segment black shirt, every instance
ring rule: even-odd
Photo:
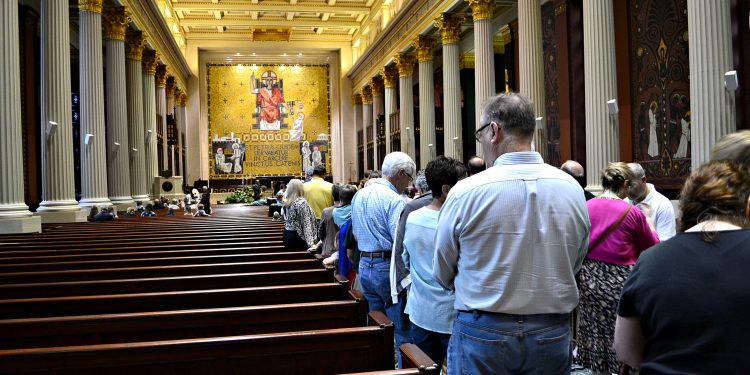
[[[641,374],[666,373],[721,374],[748,373],[750,368],[750,241],[750,230],[720,231],[712,243],[703,241],[703,232],[682,233],[649,249],[642,254],[624,286],[617,314],[624,317],[639,317],[645,341],[643,362],[641,368]]]

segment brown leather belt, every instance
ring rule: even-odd
[[[379,258],[389,258],[391,257],[391,253],[390,251],[386,251],[368,252],[362,251],[361,254],[362,257]]]

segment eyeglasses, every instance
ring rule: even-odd
[[[404,173],[405,174],[409,177],[410,181],[413,181],[414,180],[413,175],[407,172],[405,171],[407,170],[402,170]]]
[[[490,122],[488,123],[487,123],[478,128],[474,133],[476,141],[479,141],[480,139],[480,135],[482,131],[493,123],[494,122]]]

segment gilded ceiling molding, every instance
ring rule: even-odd
[[[434,23],[436,28],[441,32],[442,44],[454,44],[460,42],[460,35],[461,27],[465,21],[465,15],[458,13],[443,13],[436,18]]]
[[[143,48],[145,41],[145,35],[140,31],[129,28],[126,30],[125,49],[126,55],[126,59],[136,61],[142,61]]]
[[[474,22],[481,20],[487,20],[492,19],[493,15],[494,0],[464,0],[469,3],[472,10],[472,14]]]
[[[403,53],[397,53],[394,57],[394,61],[398,69],[399,75],[401,77],[409,77],[413,75],[413,71],[415,63],[415,59],[414,55]]]
[[[167,66],[162,64],[160,64],[156,66],[155,79],[156,87],[166,87],[167,73]]]
[[[82,11],[86,11],[98,13],[102,13],[102,8],[103,0],[78,0],[79,8]]]
[[[398,71],[394,67],[386,66],[380,69],[379,73],[383,80],[385,88],[394,88],[398,86]]]
[[[372,97],[373,97],[371,88],[369,86],[365,86],[362,90],[362,103],[366,105],[368,104],[372,104]]]
[[[104,34],[104,39],[110,39],[124,41],[127,27],[130,21],[130,17],[126,8],[122,6],[107,6],[104,10],[103,16]]]
[[[435,39],[429,36],[419,35],[414,40],[413,45],[417,52],[417,59],[419,62],[432,61],[433,59],[433,48],[435,44]]]
[[[149,75],[155,75],[157,65],[159,60],[159,56],[157,51],[153,50],[144,50],[142,56],[142,63],[143,73]]]
[[[370,80],[370,85],[372,92],[372,96],[375,97],[382,97],[383,95],[384,85],[383,81],[380,80],[376,77],[372,77]]]
[[[352,95],[352,101],[354,105],[362,105],[363,103],[363,99],[361,94],[357,93],[356,93]]]

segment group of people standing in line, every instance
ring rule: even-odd
[[[583,167],[569,160],[560,169],[546,164],[539,154],[530,150],[535,124],[532,101],[522,95],[507,92],[487,99],[475,134],[487,163],[473,158],[465,165],[451,158],[438,156],[423,170],[427,191],[408,202],[400,193],[416,178],[416,165],[408,155],[397,151],[384,156],[382,177],[369,180],[358,192],[352,185],[335,186],[322,180],[326,170],[316,169],[312,182],[290,181],[286,191],[284,244],[291,249],[321,250],[325,256],[338,254],[339,272],[351,278],[355,272],[370,309],[384,311],[394,323],[396,344],[413,342],[438,364],[447,359],[448,374],[466,373],[477,374],[525,373],[568,374],[574,361],[595,373],[618,373],[623,363],[647,373],[743,373],[750,364],[750,321],[744,318],[750,311],[750,287],[743,279],[750,262],[746,244],[750,235],[750,131],[729,134],[714,146],[712,160],[692,172],[679,195],[681,215],[677,221],[671,201],[649,184],[641,164],[612,162],[601,173],[602,193],[596,197],[584,190]]]

